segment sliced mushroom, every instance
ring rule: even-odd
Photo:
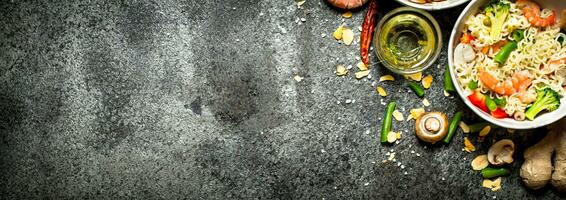
[[[490,164],[498,166],[501,165],[505,164],[509,164],[513,162],[513,155],[515,148],[515,146],[512,140],[506,139],[504,139],[497,142],[491,146],[488,152],[488,160]]]
[[[447,116],[443,113],[439,112],[430,112],[422,115],[416,120],[415,129],[417,137],[422,140],[429,143],[433,144],[439,141],[447,135],[448,129],[449,123],[448,125],[448,120]]]

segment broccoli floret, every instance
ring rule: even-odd
[[[525,117],[530,120],[533,120],[538,113],[544,110],[551,112],[552,111],[556,110],[560,105],[560,98],[557,92],[549,88],[546,88],[541,90],[537,90],[537,98],[535,102],[529,107],[525,113]]]
[[[490,20],[491,26],[490,36],[494,39],[499,39],[503,26],[503,24],[506,20],[509,15],[510,5],[506,3],[504,3],[499,0],[492,0],[485,8],[484,10],[486,14]]]

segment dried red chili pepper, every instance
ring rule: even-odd
[[[378,6],[375,0],[371,0],[362,25],[362,31],[360,41],[360,50],[362,62],[367,65],[369,64],[369,49],[374,30],[375,25]]]

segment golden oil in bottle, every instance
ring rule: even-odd
[[[415,12],[409,9],[394,14],[384,21],[380,22],[376,35],[377,45],[377,53],[383,64],[395,72],[404,74],[417,72],[423,70],[435,60],[441,50],[439,29],[437,30],[438,25],[434,26],[426,16],[419,12]]]

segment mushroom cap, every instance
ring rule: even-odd
[[[415,126],[415,130],[416,136],[421,140],[433,144],[439,141],[446,136],[449,127],[448,118],[444,113],[438,112],[430,112],[422,115],[416,120]]]
[[[509,164],[513,162],[513,155],[515,148],[515,146],[512,140],[508,139],[503,139],[493,144],[488,151],[488,160],[492,165],[496,165],[497,166],[505,164]]]

